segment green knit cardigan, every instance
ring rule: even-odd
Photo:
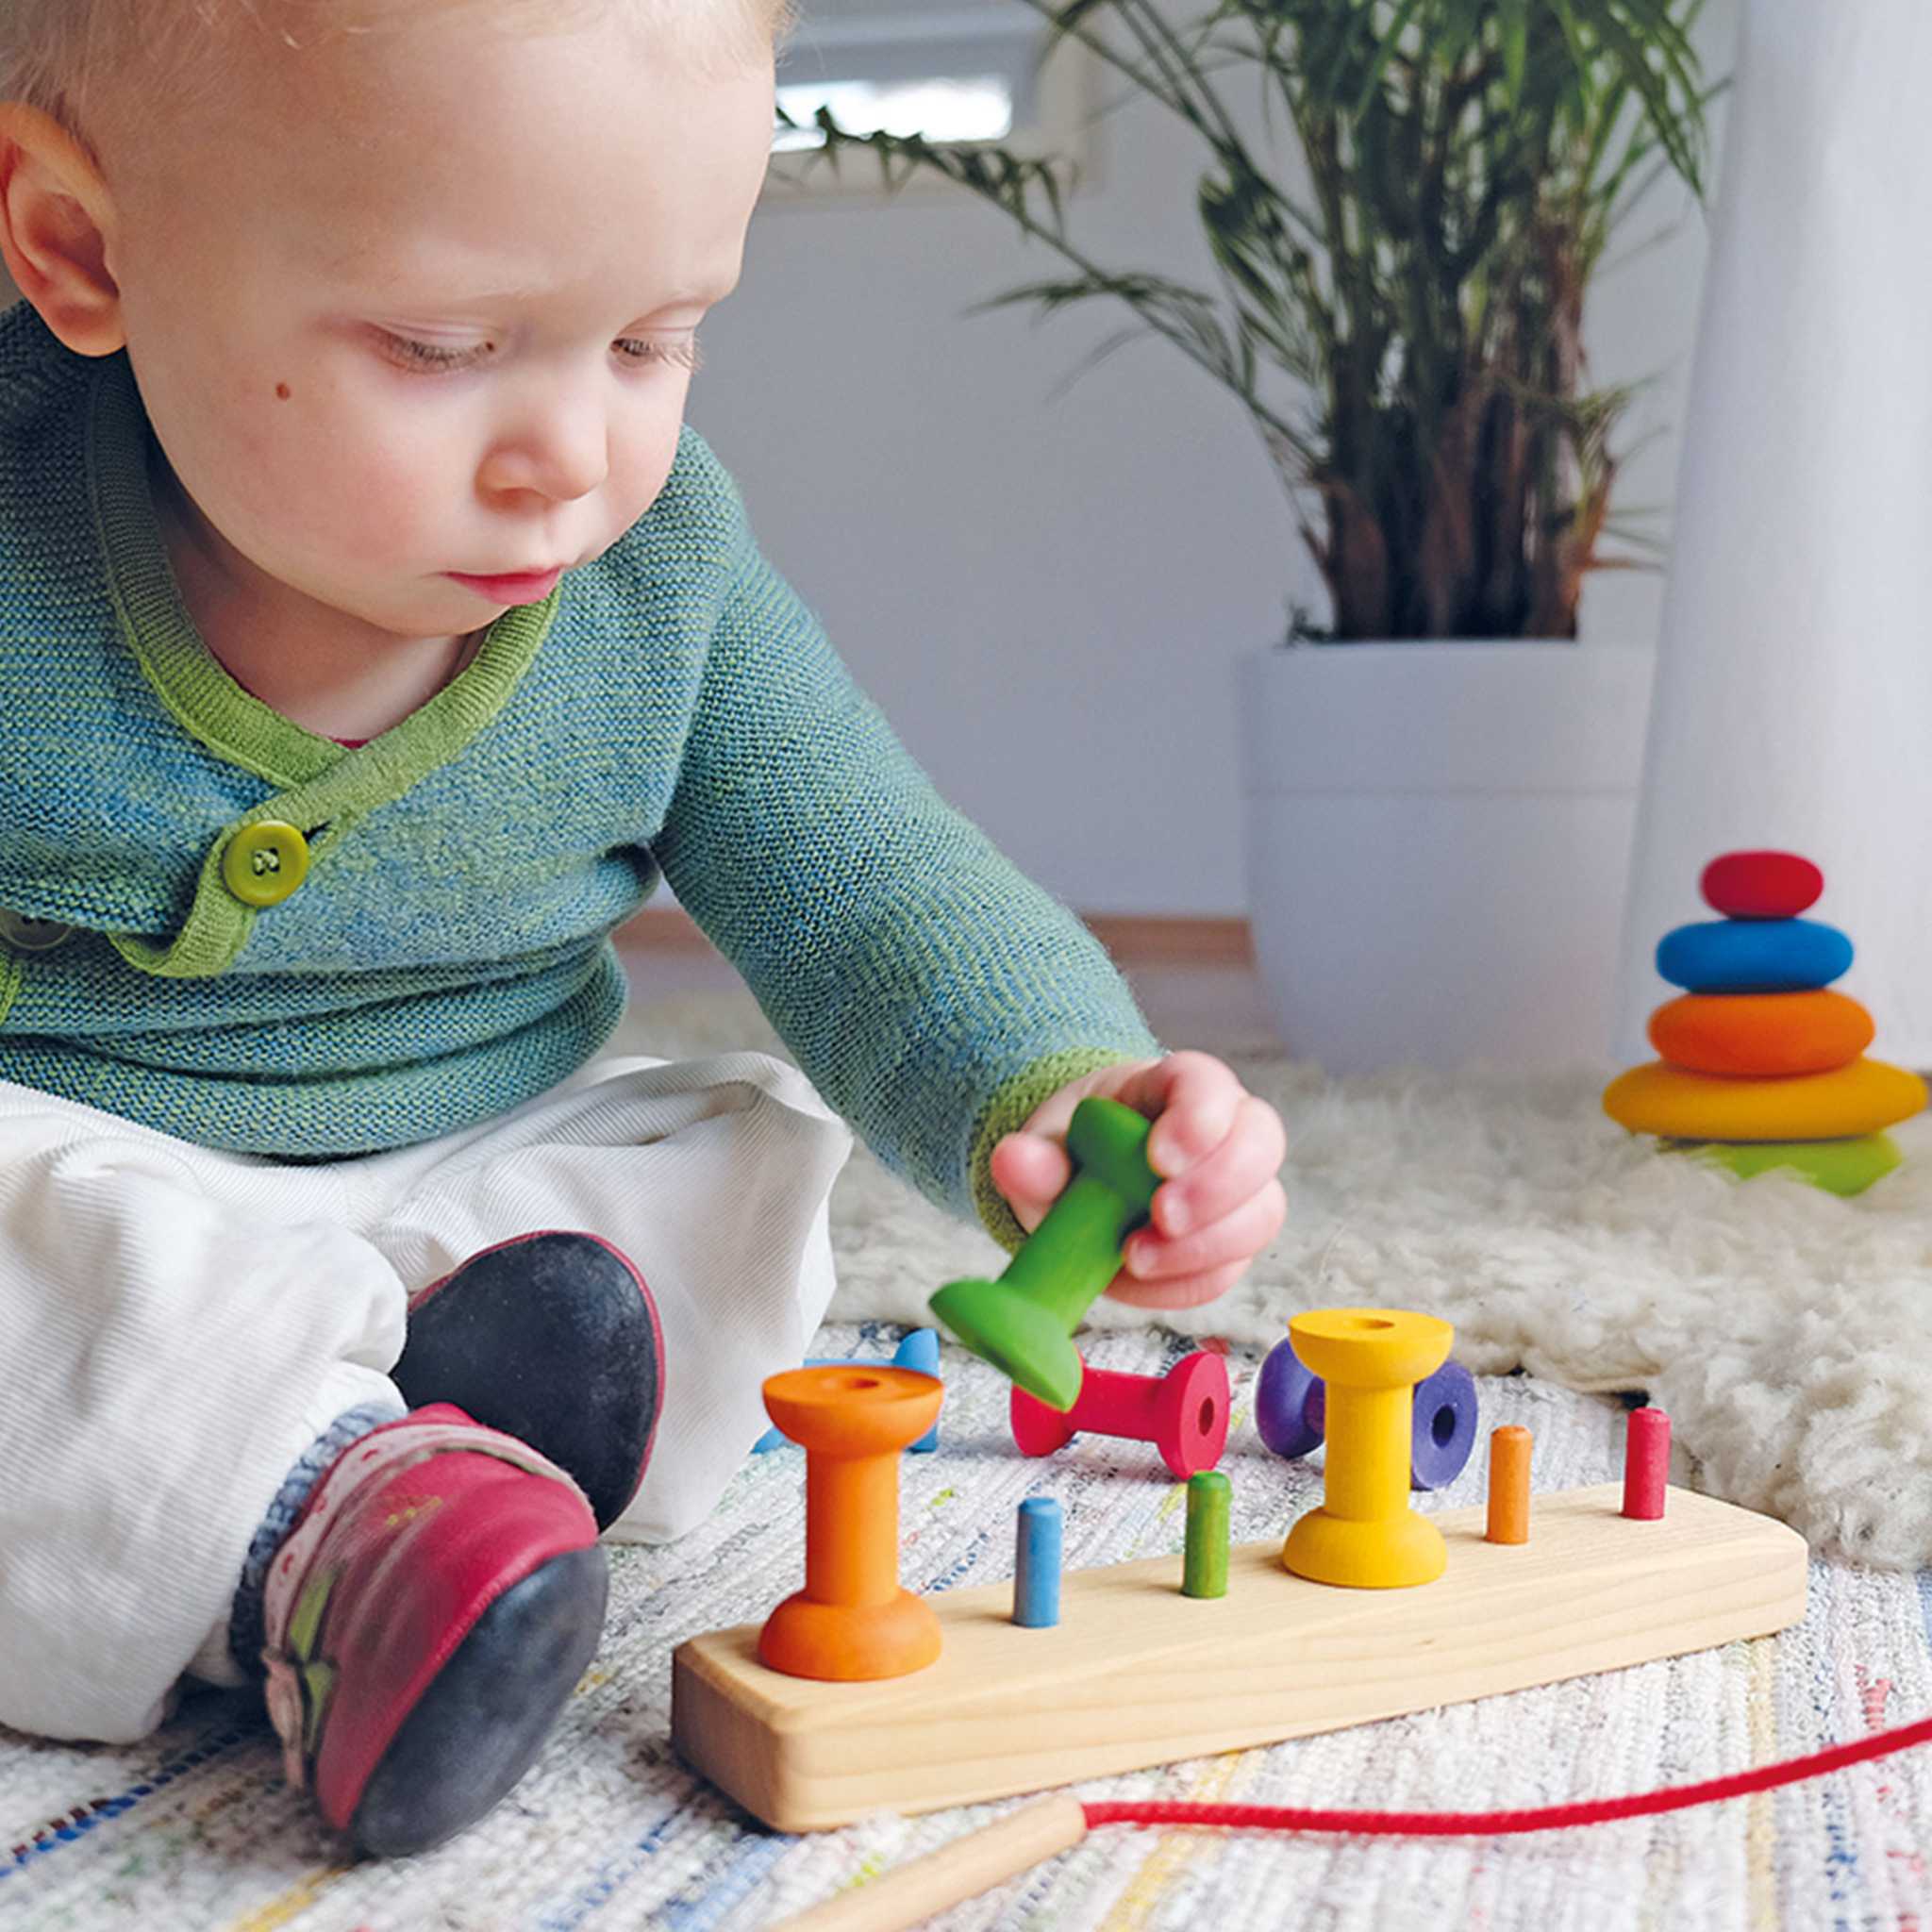
[[[737,969],[810,1080],[892,1171],[1011,1245],[1019,1230],[986,1177],[989,1148],[1059,1084],[1095,1067],[1159,1050],[1093,937],[941,800],[837,659],[815,619],[758,552],[731,478],[689,428],[664,491],[630,532],[537,606],[513,608],[491,625],[469,667],[424,707],[361,748],[345,748],[282,717],[231,679],[193,630],[168,563],[145,479],[150,433],[126,356],[75,357],[25,303],[0,315],[0,1076],[210,1146],[295,1160],[339,1158],[446,1135],[541,1093],[591,1058],[617,1022],[627,990],[609,936],[663,879]],[[274,903],[253,903],[244,861],[249,840],[307,853],[307,876]]]

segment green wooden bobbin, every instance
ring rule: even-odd
[[[1082,1363],[1071,1338],[1086,1310],[1119,1271],[1124,1240],[1149,1219],[1151,1198],[1161,1181],[1147,1163],[1145,1149],[1152,1124],[1142,1115],[1113,1100],[1091,1097],[1078,1103],[1067,1131],[1066,1147],[1074,1168],[1074,1177],[996,1280],[964,1279],[948,1283],[930,1298],[930,1308],[958,1341],[1005,1373],[1016,1385],[1060,1412],[1073,1408],[1082,1383]]]

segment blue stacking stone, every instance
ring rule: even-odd
[[[1830,984],[1849,970],[1855,952],[1848,936],[1826,924],[1795,918],[1780,920],[1724,920],[1685,924],[1667,934],[1657,948],[1657,972],[1669,982],[1695,993],[1748,993],[1815,990]]]

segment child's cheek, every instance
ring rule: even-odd
[[[288,400],[273,399],[267,421],[254,425],[262,450],[259,474],[279,478],[282,513],[296,528],[366,562],[417,558],[438,525],[435,510],[458,501],[464,480],[436,461],[425,439],[402,411],[382,411],[320,379],[307,386],[296,378]],[[425,559],[441,568],[460,568],[470,558]]]
[[[611,443],[611,470],[604,491],[610,525],[607,541],[611,541],[649,510],[664,488],[675,464],[683,420],[682,408],[667,403],[641,419],[625,423]]]

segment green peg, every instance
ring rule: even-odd
[[[1112,1100],[1090,1097],[1078,1103],[1067,1131],[1066,1146],[1074,1168],[1074,1177],[996,1280],[964,1279],[948,1283],[930,1298],[931,1310],[962,1343],[1001,1370],[1017,1385],[1061,1413],[1073,1408],[1081,1386],[1083,1365],[1071,1339],[1084,1313],[1118,1272],[1125,1238],[1149,1219],[1150,1204],[1160,1179],[1148,1165],[1145,1149],[1152,1124],[1139,1112]]]
[[[1216,1470],[1194,1473],[1188,1481],[1182,1594],[1196,1598],[1217,1598],[1226,1595],[1230,1532],[1231,1484],[1225,1473]]]

